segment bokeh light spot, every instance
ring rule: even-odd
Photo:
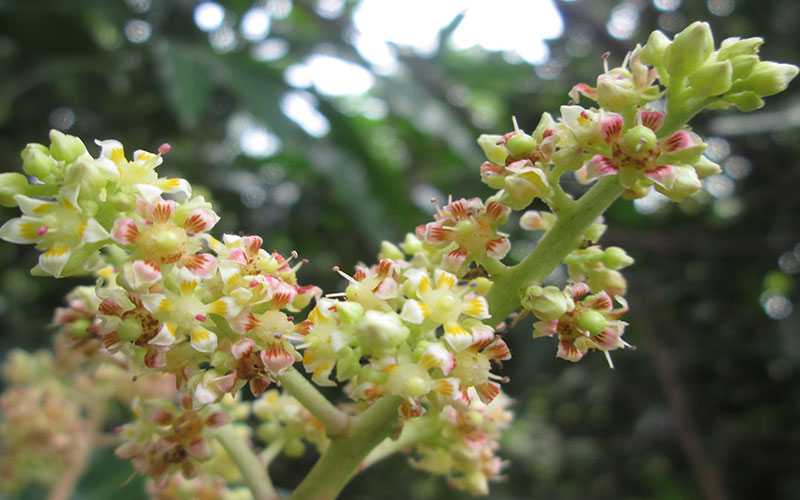
[[[193,12],[194,21],[198,28],[209,33],[221,27],[225,17],[225,10],[221,5],[215,2],[207,1],[198,4],[195,8]]]

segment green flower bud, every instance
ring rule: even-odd
[[[79,319],[72,323],[70,328],[70,332],[74,337],[81,338],[88,337],[92,333],[86,330],[91,326],[91,322],[87,319]]]
[[[629,256],[623,248],[612,246],[605,249],[602,259],[603,264],[608,268],[614,270],[618,270],[629,266],[634,263],[634,259]]]
[[[650,190],[651,185],[645,185],[641,182],[636,182],[634,185],[628,188],[623,192],[622,197],[623,199],[632,200],[641,198],[646,197]]]
[[[522,306],[526,309],[534,313],[540,320],[547,321],[556,320],[566,312],[574,307],[572,299],[555,286],[542,287],[537,285],[532,285],[525,290],[522,302]]]
[[[23,161],[23,171],[27,174],[38,178],[44,181],[50,180],[53,171],[57,165],[55,160],[51,157],[48,148],[43,145],[34,143],[29,143],[21,154]]]
[[[381,242],[380,257],[381,259],[386,258],[394,260],[402,260],[405,256],[401,250],[391,242],[385,240]]]
[[[643,125],[637,125],[632,127],[625,133],[624,138],[625,143],[630,150],[635,155],[645,155],[654,149],[658,144],[658,139],[655,132],[651,129]]]
[[[601,237],[607,228],[606,224],[598,223],[593,223],[586,232],[584,236],[587,239],[593,242],[597,242]]]
[[[289,457],[299,457],[303,455],[305,451],[305,445],[300,438],[295,438],[288,442],[284,449],[284,453]]]
[[[348,380],[358,375],[361,368],[360,357],[351,353],[346,356],[342,357],[341,356],[342,351],[349,350],[349,348],[344,348],[339,351],[338,355],[340,356],[336,365],[336,377],[338,381],[343,382]]]
[[[139,321],[132,319],[124,319],[117,327],[117,334],[120,339],[133,342],[139,338],[143,331],[142,325]]]
[[[478,138],[478,143],[488,160],[497,165],[505,165],[505,161],[508,155],[508,151],[503,147],[497,144],[497,141],[501,139],[503,136],[483,134]]]
[[[797,75],[800,68],[790,64],[783,64],[770,61],[764,61],[757,64],[750,75],[745,79],[738,82],[733,89],[735,91],[752,91],[760,97],[770,96],[776,94],[785,90],[793,78]]]
[[[359,342],[364,350],[365,354],[381,354],[388,349],[392,349],[406,340],[410,333],[409,329],[405,326],[400,318],[398,314],[392,312],[384,313],[373,310],[369,310],[365,314],[362,320],[359,324],[358,336]]]
[[[348,301],[337,302],[336,308],[337,308],[339,318],[346,324],[355,324],[363,317],[364,309],[361,303]]]
[[[620,169],[618,175],[618,179],[621,185],[627,189],[632,189],[636,183],[642,179],[642,173],[640,170],[628,166]]]
[[[713,175],[719,174],[723,171],[720,166],[703,155],[698,161],[692,164],[692,166],[695,170],[699,179],[704,179]]]
[[[664,64],[671,79],[688,76],[700,69],[710,56],[714,46],[713,36],[707,23],[698,21],[693,23],[676,36],[673,41],[664,51]]]
[[[485,277],[479,277],[469,282],[475,284],[474,292],[478,294],[484,296],[487,294],[493,283],[491,280]]]
[[[154,246],[158,251],[166,253],[176,249],[181,242],[179,236],[172,230],[166,229],[150,235],[151,240]]]
[[[597,102],[600,107],[611,111],[622,112],[629,107],[638,104],[639,100],[639,96],[634,87],[632,78],[629,71],[617,68],[608,73],[599,76],[597,82]]]
[[[746,112],[757,110],[764,106],[764,102],[755,92],[749,91],[744,91],[725,95],[724,97],[725,101],[729,102],[735,105],[739,111]]]
[[[697,174],[692,166],[674,166],[676,173],[675,179],[672,187],[668,190],[659,185],[655,186],[657,190],[674,201],[681,201],[686,197],[699,191],[702,186]]]
[[[558,167],[573,171],[578,170],[584,164],[583,152],[583,148],[576,144],[572,144],[572,145],[561,147],[551,156],[551,161]]]
[[[730,61],[723,61],[704,66],[689,77],[689,83],[696,96],[703,97],[720,95],[728,91],[731,87],[732,83],[733,67]]]
[[[272,420],[259,425],[256,431],[257,436],[266,442],[272,442],[282,434],[283,434],[283,429],[279,422]],[[265,406],[262,412],[264,416],[262,418],[257,412],[256,414],[259,418],[268,419],[272,412],[267,408]]]
[[[407,233],[404,241],[400,246],[405,253],[412,256],[417,253],[423,251],[424,247],[422,241],[413,234],[411,233]]]
[[[759,61],[758,56],[752,55],[742,55],[732,58],[730,61],[733,66],[733,79],[734,81],[746,78],[752,73]]]
[[[539,143],[543,140],[543,135],[545,130],[555,128],[556,124],[552,117],[549,113],[545,112],[542,115],[538,124],[532,135],[536,142]]]
[[[50,132],[51,145],[50,150],[51,156],[56,160],[68,163],[72,162],[80,155],[87,152],[86,148],[82,141],[77,137],[65,134],[53,128]]]
[[[28,184],[27,178],[22,174],[14,172],[0,174],[0,205],[7,207],[15,207],[18,205],[13,197],[18,194],[25,194]]]
[[[652,66],[659,66],[663,64],[663,56],[665,49],[669,46],[671,42],[667,36],[660,31],[656,30],[650,34],[647,42],[638,54],[642,63]]]
[[[522,156],[532,151],[536,145],[535,139],[531,136],[519,130],[515,135],[508,139],[506,146],[511,153],[517,156]]]
[[[756,55],[759,50],[759,46],[764,43],[763,39],[759,37],[740,39],[738,37],[734,37],[723,40],[720,45],[720,48],[717,52],[717,61],[728,60],[741,56],[747,56]]]
[[[593,335],[599,335],[607,325],[607,322],[605,318],[600,312],[592,310],[588,310],[583,312],[582,312],[577,321],[577,326],[581,329]]]
[[[415,398],[421,396],[426,393],[428,389],[426,381],[421,377],[417,376],[413,376],[408,378],[405,382],[404,387],[405,391],[410,397]]]
[[[460,236],[468,236],[474,233],[476,228],[476,224],[472,220],[466,219],[458,222],[455,227],[455,232]]]

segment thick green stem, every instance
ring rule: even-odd
[[[217,435],[217,439],[230,456],[240,471],[255,500],[276,500],[280,498],[274,489],[265,467],[248,445],[247,440],[242,437],[231,424],[219,428]]]
[[[399,416],[398,411],[403,399],[396,396],[383,396],[360,416],[351,436],[346,438],[332,438],[329,446],[307,476],[290,496],[289,500],[334,500],[350,479],[359,469],[362,462],[372,449],[392,433],[398,422]]]
[[[361,469],[365,469],[378,462],[419,442],[427,439],[441,432],[445,422],[442,419],[432,420],[427,414],[426,417],[413,419],[406,422],[400,435],[397,439],[386,439],[370,452],[362,462]]]
[[[497,326],[509,316],[520,304],[520,292],[525,285],[532,282],[542,282],[565,257],[578,246],[581,238],[590,226],[624,191],[616,176],[608,176],[601,179],[569,209],[560,213],[557,221],[539,242],[533,251],[521,262],[496,279],[487,296],[492,317],[488,322],[491,326]]]
[[[351,422],[352,418],[331,403],[296,369],[293,368],[277,378],[282,386],[295,398],[316,418],[323,424],[329,437],[347,435],[351,430]]]

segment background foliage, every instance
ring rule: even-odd
[[[718,41],[729,36],[764,36],[763,59],[799,64],[796,36],[800,7],[793,1],[710,0],[706,3],[657,0],[557,2],[565,27],[561,37],[549,41],[550,59],[535,67],[510,54],[454,50],[447,41],[461,18],[442,29],[437,49],[424,53],[397,46],[398,71],[375,75],[367,94],[335,97],[312,85],[298,94],[286,72],[315,54],[330,55],[372,68],[355,47],[352,15],[359,2],[296,0],[256,2],[270,12],[271,57],[259,40],[249,41],[237,36],[237,23],[254,4],[249,0],[226,2],[226,25],[211,33],[200,31],[192,18],[197,3],[190,0],[43,0],[22,2],[0,0],[0,171],[19,171],[19,153],[27,142],[45,142],[52,126],[84,138],[117,138],[130,147],[154,150],[164,141],[174,145],[163,168],[206,187],[223,219],[215,231],[257,233],[282,254],[296,249],[311,262],[301,270],[302,280],[336,292],[342,281],[329,270],[335,263],[348,270],[359,260],[372,261],[382,239],[397,240],[431,216],[430,197],[488,195],[479,181],[480,152],[474,141],[478,134],[509,131],[513,112],[524,129],[533,129],[542,111],[558,109],[573,83],[593,80],[607,50],[614,65],[654,28],[673,34],[695,19],[709,20]],[[712,139],[709,155],[725,166],[726,174],[708,180],[703,192],[677,205],[619,202],[612,208],[604,244],[625,246],[638,262],[625,272],[631,288],[628,340],[639,349],[616,354],[613,372],[597,354],[575,365],[554,358],[555,345],[531,340],[528,321],[506,336],[515,358],[506,365],[507,391],[517,398],[518,419],[504,440],[508,480],[493,486],[494,499],[550,498],[795,498],[800,485],[800,426],[800,343],[797,314],[793,312],[800,261],[800,139],[800,99],[791,91],[770,99],[765,109],[747,116],[702,115],[695,128]],[[5,243],[0,246],[0,350],[47,347],[49,315],[76,281],[30,278],[35,254]],[[342,498],[466,498],[404,465],[400,456],[377,466],[349,485]],[[102,453],[81,485],[80,498],[138,498],[143,485],[136,479],[119,488],[131,469]],[[292,488],[314,460],[311,455],[275,463],[271,469],[278,486]],[[298,95],[322,114],[310,135],[284,112]],[[522,256],[532,243],[520,234],[510,257]],[[14,212],[3,208],[4,221]]]

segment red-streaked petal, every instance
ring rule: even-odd
[[[203,208],[199,208],[190,213],[186,219],[183,226],[185,230],[195,233],[201,233],[209,230],[218,222],[219,216],[211,210]]]
[[[260,357],[264,365],[274,377],[279,376],[288,370],[294,364],[295,360],[294,356],[286,350],[283,342],[271,342],[266,348],[260,351]]]
[[[447,253],[442,259],[442,267],[449,271],[457,272],[466,259],[468,253],[464,248],[459,248]]]
[[[481,400],[485,404],[489,404],[500,392],[500,385],[494,382],[490,381],[476,386],[475,387],[476,391]]]
[[[147,212],[145,217],[152,222],[161,223],[167,222],[171,219],[176,207],[176,203],[171,200],[159,200],[161,199],[152,201],[147,207]]]
[[[613,302],[610,296],[604,290],[599,293],[589,297],[581,303],[584,305],[584,306],[596,311],[611,311],[613,307]]]
[[[138,240],[140,233],[136,222],[130,218],[120,218],[115,221],[112,227],[111,234],[111,238],[117,243],[121,245],[129,245],[133,244]]]
[[[212,378],[209,382],[215,387],[219,390],[224,393],[230,393],[234,391],[235,386],[237,379],[237,375],[235,371],[233,373],[218,377]]]
[[[503,218],[510,212],[510,208],[495,201],[490,201],[486,206],[486,220],[491,223]]]
[[[578,361],[583,357],[586,352],[585,350],[581,350],[574,344],[572,340],[567,340],[561,339],[558,346],[557,357],[570,361],[574,362]]]
[[[424,412],[424,408],[418,400],[405,400],[399,410],[404,419],[408,420],[414,418],[421,416]]]
[[[665,117],[666,116],[662,113],[654,111],[641,111],[640,116],[642,125],[649,128],[654,131],[658,131],[663,124]]]
[[[148,288],[155,283],[161,280],[162,276],[158,264],[152,261],[136,260],[131,264],[131,283],[135,290],[140,290]]]
[[[685,130],[683,131],[678,131],[674,133],[667,139],[661,143],[661,152],[665,154],[675,153],[676,152],[685,149],[694,145],[693,137],[691,133]]]
[[[579,83],[572,88],[568,94],[571,99],[576,103],[578,103],[580,98],[580,93],[588,98],[596,101],[598,96],[597,95],[597,88],[592,87],[585,83]]]
[[[494,337],[494,330],[488,326],[483,325],[481,326],[473,327],[471,330],[473,341],[472,345],[470,347],[474,349],[480,349],[489,343]]]
[[[618,166],[610,159],[601,155],[596,155],[590,159],[586,166],[586,175],[587,179],[592,179],[604,176],[617,174],[619,170]]]
[[[540,321],[534,323],[534,330],[533,334],[534,338],[544,336],[551,336],[557,333],[558,325],[558,320],[553,320],[551,321]]]
[[[270,380],[262,377],[255,377],[250,380],[249,385],[251,391],[254,397],[258,398],[269,386]]]
[[[677,171],[672,165],[663,165],[661,166],[657,166],[650,170],[644,172],[644,175],[658,184],[669,190],[673,186],[677,176]]]
[[[210,278],[215,272],[217,268],[217,261],[213,255],[204,253],[196,254],[185,255],[181,260],[183,266],[196,275],[202,278]]]
[[[609,144],[620,136],[622,132],[624,124],[624,121],[621,115],[615,114],[604,114],[602,119],[600,122],[601,132],[605,143]]]
[[[579,282],[568,286],[568,292],[571,296],[573,300],[579,300],[590,292],[590,288],[587,284],[583,282]]]
[[[251,353],[255,346],[255,342],[249,338],[243,338],[235,343],[231,348],[231,352],[234,358],[238,360]]]
[[[501,360],[505,361],[506,360],[511,359],[511,354],[509,349],[506,343],[502,339],[497,338],[492,342],[481,352],[485,355],[490,359]]]
[[[503,237],[487,241],[485,246],[486,248],[487,256],[498,260],[504,258],[507,254],[510,249],[511,244],[509,239],[504,237]]]

